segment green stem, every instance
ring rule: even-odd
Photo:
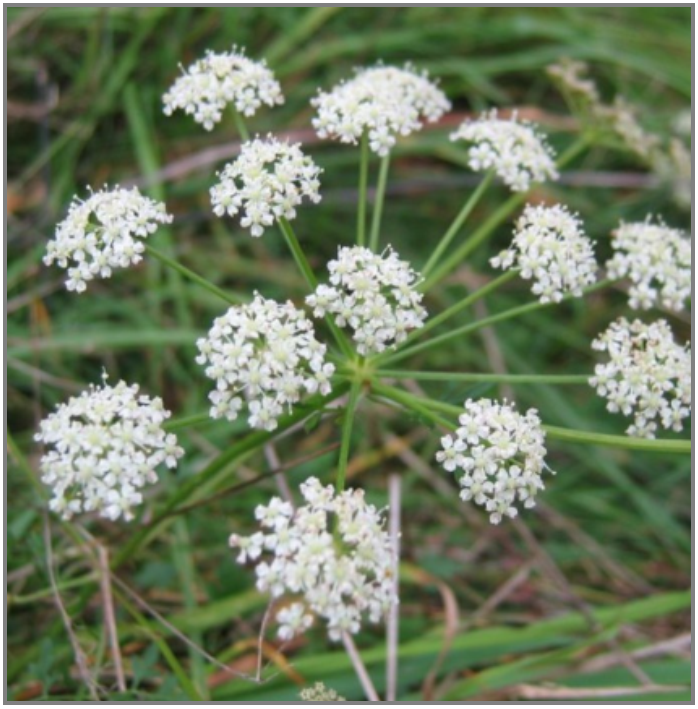
[[[336,490],[337,494],[341,494],[344,490],[346,486],[346,480],[347,470],[351,446],[351,441],[355,414],[362,391],[363,383],[358,380],[353,382],[344,414],[344,418],[342,426],[341,445],[339,455],[336,484]]]
[[[558,169],[562,169],[571,162],[594,142],[595,138],[593,134],[589,132],[585,132],[570,146],[565,151],[556,161],[556,165]]]
[[[382,216],[390,164],[390,152],[381,159],[378,183],[376,191],[369,247],[372,251],[376,252],[378,248]]]
[[[191,281],[230,304],[236,305],[243,302],[241,297],[233,296],[168,256],[150,245],[145,243],[145,250],[152,256],[168,267],[173,269]]]
[[[587,444],[647,452],[681,454],[691,455],[692,449],[692,441],[684,440],[650,439],[613,435],[569,429],[551,426],[544,426],[548,438],[556,440],[582,444]]]
[[[430,277],[422,284],[422,290],[426,291],[442,280],[461,263],[494,232],[509,215],[525,202],[526,194],[522,193],[515,193],[472,235],[470,239],[460,246],[450,257],[431,273]],[[556,163],[557,168],[560,169],[564,167],[586,149],[593,141],[593,135],[586,133],[581,136],[559,157]]]
[[[250,139],[250,134],[245,121],[243,117],[233,105],[232,109],[233,115],[233,119],[237,130],[242,142],[248,142]]]
[[[427,291],[443,279],[460,264],[490,236],[516,209],[524,203],[526,195],[517,193],[512,196],[497,209],[472,236],[438,266],[432,271],[430,276],[421,284],[421,291]]]
[[[418,339],[438,326],[514,279],[518,274],[517,270],[508,271],[494,279],[481,288],[471,293],[465,298],[447,309],[438,315],[428,320],[422,328],[413,331],[400,346],[405,347],[415,340]],[[374,364],[391,358],[387,355],[382,355],[374,359]]]
[[[368,179],[370,152],[368,133],[364,132],[361,139],[360,152],[359,200],[358,205],[357,234],[357,246],[364,247],[366,243],[366,223],[367,201]]]
[[[65,581],[58,582],[55,588],[50,588],[37,591],[24,596],[14,595],[9,592],[7,598],[9,606],[14,606],[31,605],[54,595],[56,590],[63,592],[98,582],[99,578],[96,572],[92,572],[83,576]]]
[[[317,279],[310,265],[291,225],[285,217],[280,217],[278,223],[290,249],[298,267],[305,279],[311,291],[314,291],[318,285]]]
[[[203,424],[213,423],[213,420],[208,412],[187,416],[189,417],[176,418],[166,422],[163,427],[170,432],[178,431]]]
[[[439,425],[451,431],[454,427],[454,423],[438,415],[430,407],[426,405],[429,401],[415,396],[403,390],[397,388],[374,382],[372,385],[372,391],[376,394],[402,406]]]
[[[278,223],[301,273],[302,273],[311,291],[315,291],[318,285],[318,281],[290,224],[286,218],[280,217]],[[350,358],[354,356],[354,352],[345,335],[336,324],[331,316],[328,314],[325,319],[339,347],[345,356]]]
[[[683,440],[647,439],[583,431],[552,426],[543,426],[548,438],[561,441],[630,450],[658,453],[691,454],[692,441]],[[397,394],[400,394],[400,400],[415,409],[418,407],[456,417],[463,413],[462,407],[428,398],[418,398],[413,395],[391,387],[373,386],[376,391],[380,388],[389,390],[388,395],[394,400],[398,400]],[[444,425],[453,425],[441,418],[438,422]]]
[[[377,370],[376,376],[392,379],[411,379],[417,381],[441,381],[452,382],[506,384],[577,385],[588,384],[591,375],[540,375],[518,374],[495,374],[448,372],[431,372],[396,370]]]
[[[346,382],[340,382],[331,394],[324,396],[316,395],[306,400],[303,406],[294,407],[293,412],[282,417],[276,430],[272,432],[264,431],[254,431],[240,438],[196,475],[185,479],[174,489],[168,500],[158,514],[147,524],[137,529],[121,547],[111,561],[112,569],[116,569],[135,557],[140,549],[152,539],[173,517],[178,515],[179,508],[185,508],[200,499],[210,491],[210,485],[219,486],[225,478],[225,473],[230,470],[233,463],[256,451],[294,425],[304,420],[314,412],[322,409],[328,404],[344,394],[350,388]]]
[[[491,169],[485,176],[478,187],[471,195],[450,227],[439,243],[422,270],[422,274],[426,279],[437,264],[448,247],[459,232],[467,219],[493,181],[495,174]]]
[[[468,324],[422,343],[400,351],[381,361],[393,363],[404,359],[417,353],[434,347],[443,343],[476,331],[488,326],[526,314],[550,307],[560,303],[543,303],[538,300],[530,303],[510,309],[501,313]],[[598,290],[607,286],[614,281],[607,280],[598,283],[584,290],[585,295]],[[561,302],[569,300],[576,296],[568,295]]]

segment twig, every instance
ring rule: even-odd
[[[536,553],[544,569],[586,620],[593,631],[597,632],[601,629],[591,610],[584,600],[575,593],[566,577],[552,558],[537,540],[527,525],[521,519],[515,519],[514,523],[523,539]],[[621,662],[636,679],[644,686],[652,685],[653,681],[618,642],[617,638],[612,638],[605,643],[620,657]]]
[[[263,670],[264,648],[265,643],[264,638],[273,606],[273,602],[270,602],[268,605],[262,620],[258,640],[257,669],[257,673],[256,678],[259,683],[261,683]]]
[[[351,635],[345,632],[342,636],[342,640],[346,651],[351,660],[353,666],[368,700],[372,702],[380,702],[381,700],[364,664],[362,660]]]
[[[34,366],[13,358],[8,358],[7,363],[7,367],[14,369],[27,375],[35,379],[36,381],[44,383],[69,392],[79,392],[84,389],[84,385],[79,383],[52,375]]]
[[[667,655],[676,655],[687,659],[691,659],[692,641],[692,633],[689,632],[645,647],[639,648],[631,653],[632,657],[636,659],[644,659]]]
[[[6,307],[6,315],[16,312],[35,303],[37,301],[61,289],[64,283],[60,280],[56,279],[42,284],[31,290],[23,292],[22,294],[8,300]]]
[[[436,683],[445,661],[451,651],[455,639],[459,630],[459,608],[456,596],[452,589],[445,582],[418,568],[414,568],[413,571],[420,582],[436,586],[441,596],[444,607],[444,635],[441,648],[422,685],[422,695],[425,701],[432,702],[438,693]]]
[[[44,539],[49,580],[53,592],[54,600],[62,619],[67,634],[72,647],[78,669],[81,679],[88,689],[92,701],[101,701],[97,685],[89,670],[86,657],[72,627],[72,622],[62,601],[54,571],[54,560],[52,547],[50,523],[48,513],[44,511]]]
[[[670,655],[678,656],[687,659],[691,658],[692,638],[692,633],[686,633],[665,641],[661,641],[649,646],[639,648],[629,654],[635,660],[641,660]],[[617,653],[611,653],[592,658],[578,668],[579,673],[583,674],[602,671],[622,663],[622,659],[618,657]]]
[[[401,528],[401,476],[397,474],[392,474],[389,479],[389,531],[391,547],[393,554],[393,579],[395,598],[399,597],[399,588],[400,584],[399,575]],[[397,702],[398,659],[399,629],[399,603],[393,602],[390,607],[387,622],[387,637],[386,702]]]
[[[651,594],[657,591],[650,583],[634,572],[614,560],[604,547],[575,523],[550,506],[543,503],[540,506],[541,513],[551,524],[564,532],[581,548],[585,548],[612,577],[625,583],[630,588],[645,594]]]
[[[594,688],[548,687],[542,687],[531,685],[520,685],[514,689],[514,694],[518,697],[529,700],[536,699],[549,700],[558,699],[579,700],[587,698],[601,699],[605,698],[633,696],[651,693],[673,693],[687,690],[686,686],[660,685],[652,684],[639,687],[616,687]]]
[[[519,570],[512,576],[489,597],[482,606],[474,612],[465,625],[465,629],[468,629],[480,622],[489,615],[508,598],[518,587],[529,579],[531,571],[532,564],[529,563]]]
[[[276,482],[280,493],[283,499],[290,504],[295,510],[295,503],[292,491],[289,485],[285,474],[285,470],[282,466],[274,444],[270,442],[264,446],[264,455],[271,470],[277,470],[281,471],[275,477]]]
[[[114,608],[108,552],[103,545],[97,544],[100,578],[100,583],[104,612],[104,619],[111,648],[118,690],[123,693],[127,691],[119,640]]]
[[[112,582],[118,586],[143,610],[150,615],[187,646],[194,651],[198,653],[213,665],[234,677],[259,684],[262,683],[254,677],[236,672],[227,665],[221,662],[201,647],[195,643],[165,618],[124,582],[112,573],[111,576]]]

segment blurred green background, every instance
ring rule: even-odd
[[[250,121],[254,133],[279,132],[301,141],[324,169],[322,205],[300,211],[296,229],[317,269],[353,236],[358,150],[318,141],[310,128],[310,97],[367,64],[412,62],[439,80],[455,106],[450,119],[400,144],[391,174],[383,238],[416,264],[422,263],[478,180],[463,167],[463,153],[448,142],[448,133],[466,116],[492,106],[515,107],[541,124],[559,150],[572,143],[578,128],[544,70],[563,56],[587,61],[607,101],[620,94],[639,106],[639,119],[647,129],[668,137],[678,114],[691,108],[691,7],[407,8],[8,8],[7,423],[10,439],[8,532],[9,682],[11,699],[86,700],[49,582],[43,501],[32,434],[45,413],[107,369],[112,379],[137,381],[181,416],[204,411],[207,386],[193,360],[195,339],[220,311],[219,303],[151,262],[93,285],[83,298],[64,292],[61,272],[41,265],[45,245],[73,195],[106,183],[137,184],[151,196],[166,200],[176,223],[153,238],[154,243],[218,284],[238,292],[299,299],[305,290],[280,239],[249,240],[233,223],[212,218],[207,194],[217,170],[237,152],[233,120],[208,134],[183,114],[164,118],[160,98],[179,71],[206,51],[241,46],[254,58],[265,57],[283,85],[287,104]],[[554,680],[582,692],[655,683],[680,687],[691,683],[685,635],[690,627],[690,461],[555,444],[550,463],[558,472],[539,510],[519,524],[490,528],[484,516],[462,506],[449,479],[431,468],[437,439],[420,421],[406,421],[375,410],[358,426],[352,474],[376,503],[384,503],[386,473],[404,473],[405,502],[401,701],[482,699],[525,700],[528,686]],[[233,678],[173,634],[173,627],[237,672],[254,672],[254,649],[264,605],[251,590],[252,573],[236,568],[225,542],[230,531],[250,529],[252,508],[276,488],[270,483],[216,500],[164,526],[114,571],[169,622],[164,626],[120,591],[115,602],[131,692],[113,700],[211,698],[221,701],[293,701],[298,683],[320,679],[352,698],[361,697],[347,660],[315,634],[280,655],[268,653],[270,681],[259,685]],[[594,367],[588,343],[615,317],[627,311],[622,293],[615,291],[539,313],[419,358],[410,368],[583,374]],[[690,229],[690,218],[634,157],[598,145],[576,160],[559,184],[539,189],[532,198],[560,200],[580,212],[602,258],[608,254],[608,234],[619,223],[661,213],[670,225]],[[182,436],[189,455],[177,475],[166,476],[135,527],[91,520],[87,528],[116,555],[159,508],[189,481],[192,503],[266,468],[260,452],[235,457],[206,490],[195,490],[195,475],[243,436],[243,425],[211,424]],[[63,600],[96,678],[109,694],[113,685],[94,564],[70,529],[51,520],[52,554]],[[590,390],[523,387],[513,392],[521,403],[536,406],[549,423],[621,434],[625,422],[609,416]],[[288,473],[293,484],[314,473],[328,480],[335,453],[312,454],[337,439],[331,422],[278,444],[282,460],[312,459]],[[434,312],[493,275],[486,261],[509,240],[510,224],[429,299]],[[455,385],[426,387],[446,401],[498,393],[496,388]],[[488,298],[479,317],[530,298],[522,284]],[[360,643],[380,682],[383,642],[379,630],[362,635]],[[507,196],[501,186],[492,190],[473,219],[482,219]],[[688,700],[688,689],[656,696],[652,687],[634,699]],[[689,315],[671,319],[680,340],[692,336]],[[447,611],[451,597],[461,606],[459,624]],[[440,664],[436,659],[448,639],[452,646]]]

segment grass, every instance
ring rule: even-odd
[[[89,184],[144,181],[151,196],[166,199],[177,220],[151,242],[165,258],[175,258],[234,297],[260,288],[268,298],[300,298],[306,289],[281,236],[251,241],[231,222],[212,219],[206,195],[213,174],[236,147],[234,121],[207,135],[185,116],[163,117],[159,97],[177,73],[177,63],[235,43],[266,58],[281,78],[288,101],[280,110],[261,112],[254,131],[291,131],[325,169],[322,206],[301,210],[292,227],[318,278],[339,244],[355,241],[360,151],[316,141],[309,129],[309,97],[367,63],[412,61],[439,76],[459,116],[492,105],[533,107],[560,153],[575,142],[561,101],[544,75],[544,66],[564,55],[587,60],[607,97],[619,92],[645,107],[640,117],[662,134],[692,97],[690,7],[553,7],[543,8],[236,8],[8,8],[7,427],[10,437],[7,482],[8,699],[87,701],[86,685],[76,678],[74,652],[55,603],[58,591],[103,697],[117,700],[295,701],[299,684],[321,680],[352,700],[363,698],[347,657],[315,633],[288,648],[265,645],[263,682],[254,682],[259,627],[267,604],[252,587],[252,574],[235,566],[225,540],[231,532],[252,529],[252,509],[277,489],[260,447],[269,437],[235,425],[201,421],[208,387],[194,361],[194,342],[226,304],[157,260],[93,286],[85,298],[65,293],[58,271],[41,265],[45,244],[71,197]],[[330,481],[343,425],[352,445],[346,471],[349,484],[363,485],[376,505],[386,504],[388,473],[402,473],[404,509],[399,701],[515,701],[552,684],[616,702],[612,689],[633,689],[632,700],[688,700],[690,656],[682,639],[690,626],[691,468],[689,457],[559,442],[551,443],[551,466],[557,470],[538,513],[526,515],[524,524],[495,527],[459,501],[450,481],[430,467],[439,437],[430,422],[363,401],[353,430],[335,416],[316,421],[275,443],[291,487],[313,474]],[[116,690],[97,567],[80,527],[49,520],[57,588],[51,586],[44,532],[46,495],[37,475],[39,451],[31,439],[39,421],[59,402],[99,377],[102,367],[163,397],[178,419],[200,422],[178,432],[187,450],[186,463],[163,479],[134,525],[84,522],[93,542],[108,549],[113,573],[135,596],[113,583],[116,622],[128,691]],[[514,280],[457,315],[452,324],[466,333],[441,348],[425,349],[403,364],[412,371],[491,373],[493,360],[511,376],[504,389],[489,381],[420,380],[422,390],[447,405],[478,395],[513,394],[554,426],[620,435],[624,427],[585,386],[561,384],[566,376],[593,368],[588,342],[625,308],[622,293],[606,289],[587,298],[469,332],[471,316],[489,317],[529,302],[524,283]],[[393,243],[404,258],[423,265],[478,183],[439,127],[401,143],[391,162],[381,229],[381,244]],[[536,197],[564,201],[581,212],[603,258],[608,252],[607,235],[620,219],[643,219],[647,212],[662,213],[669,224],[688,229],[690,222],[662,189],[600,188],[599,175],[636,176],[643,168],[627,156],[593,147],[569,165],[584,184],[541,189]],[[431,313],[453,306],[493,277],[486,259],[508,242],[506,222],[427,298]],[[385,650],[380,629],[367,629],[358,642],[380,691]],[[495,187],[473,207],[470,223],[479,224],[507,199],[503,188]],[[680,338],[691,337],[690,318],[671,321]],[[281,425],[285,431],[309,413],[300,408]],[[376,184],[380,165],[370,162],[369,186]],[[453,618],[448,592],[460,607],[460,620]],[[194,154],[200,166],[181,164]],[[422,684],[433,669],[434,685]]]

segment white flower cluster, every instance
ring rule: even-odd
[[[394,562],[392,546],[380,511],[367,503],[362,490],[349,490],[337,495],[332,485],[324,488],[318,479],[311,478],[300,487],[305,504],[294,511],[291,505],[277,498],[272,499],[269,505],[257,507],[256,516],[263,530],[249,537],[231,536],[230,546],[239,550],[238,563],[256,562],[257,589],[276,598],[289,594],[299,599],[278,613],[279,638],[288,640],[308,629],[316,615],[326,621],[331,641],[339,641],[344,633],[355,634],[360,630],[362,616],[366,614],[373,623],[381,622],[390,607],[397,602],[392,571]],[[266,553],[272,557],[269,562],[259,559]]]
[[[518,221],[512,246],[491,260],[491,266],[505,270],[514,267],[520,270],[521,278],[535,281],[531,291],[544,303],[560,302],[567,293],[580,297],[584,288],[595,283],[597,269],[592,242],[585,234],[580,219],[568,211],[566,207],[559,205],[550,207],[528,205]]]
[[[280,218],[295,219],[297,207],[305,197],[315,203],[320,201],[319,186],[319,175],[321,171],[309,157],[303,154],[299,145],[280,141],[269,135],[266,139],[256,139],[243,145],[239,156],[234,162],[227,165],[218,175],[220,182],[210,190],[214,213],[219,216],[235,216],[242,211],[241,226],[250,230],[252,237],[261,237],[266,228],[274,224]]]
[[[519,121],[515,112],[508,121],[498,117],[495,109],[475,121],[466,121],[451,136],[451,141],[464,141],[473,144],[468,151],[469,165],[476,172],[493,170],[513,192],[526,192],[532,183],[541,183],[559,178],[552,149],[530,124]]]
[[[309,687],[302,690],[301,689],[300,696],[301,701],[306,702],[316,701],[319,702],[335,702],[346,701],[346,699],[338,694],[335,690],[327,688],[323,683],[316,683],[313,687]]]
[[[48,243],[44,264],[49,265],[55,262],[68,272],[67,289],[71,291],[84,292],[88,282],[96,278],[109,278],[114,268],[125,268],[140,261],[145,248],[142,240],[155,232],[159,225],[172,222],[172,217],[166,213],[166,206],[141,195],[137,188],[125,189],[117,187],[110,189],[106,188],[90,195],[86,201],[75,198],[69,208],[68,215],[57,227],[54,240]]]
[[[545,436],[538,413],[533,408],[523,415],[506,402],[502,404],[486,399],[466,401],[464,414],[459,417],[460,426],[454,435],[444,436],[441,441],[443,447],[435,457],[448,473],[461,469],[465,474],[460,478],[461,498],[466,501],[472,500],[490,513],[490,522],[498,525],[504,516],[517,517],[516,501],[521,501],[526,509],[534,507],[537,493],[545,488],[542,478],[544,470],[550,470],[545,463]]]
[[[318,318],[330,313],[339,327],[352,329],[359,354],[366,356],[382,352],[404,341],[409,331],[423,326],[427,311],[421,305],[423,296],[415,287],[419,280],[418,274],[390,248],[385,255],[378,255],[364,247],[341,247],[337,259],[329,262],[330,285],[321,285],[305,300]]]
[[[631,308],[647,309],[660,304],[669,310],[680,311],[684,309],[686,300],[691,297],[692,273],[692,245],[690,239],[680,230],[670,228],[663,224],[654,224],[648,220],[646,222],[623,224],[614,232],[612,245],[616,253],[607,264],[608,276],[615,279],[627,278],[632,282],[629,291]]]
[[[663,319],[648,325],[636,319],[631,323],[622,318],[610,325],[607,331],[594,341],[593,348],[608,354],[609,362],[597,365],[594,377],[590,379],[591,386],[606,400],[608,411],[634,417],[634,422],[627,430],[628,435],[637,437],[654,438],[659,424],[666,430],[682,431],[683,420],[691,415],[692,377],[692,356],[690,342],[684,348],[675,341],[669,324]]]
[[[226,418],[234,421],[247,398],[249,411],[249,424],[254,428],[272,431],[277,427],[279,417],[299,401],[303,392],[329,394],[331,390],[330,379],[334,372],[334,365],[325,362],[326,347],[316,340],[312,322],[290,302],[282,304],[264,298],[257,294],[251,304],[230,308],[226,314],[216,319],[207,337],[197,340],[200,355],[196,358],[197,364],[206,365],[206,375],[216,382],[216,387],[209,395],[212,406],[210,413],[213,418]]]
[[[164,409],[162,399],[140,395],[138,385],[129,386],[122,381],[114,387],[107,385],[93,387],[63,404],[42,422],[34,439],[51,448],[41,459],[42,481],[53,489],[50,508],[68,520],[75,514],[95,512],[113,521],[121,517],[128,521],[133,518],[133,507],[142,503],[142,488],[157,481],[156,468],[163,463],[173,469],[184,451],[177,445],[176,436],[165,432],[162,425],[171,414]]]
[[[211,130],[222,118],[222,114],[228,104],[232,103],[240,114],[247,117],[252,117],[263,104],[271,107],[284,103],[284,98],[279,84],[265,62],[256,62],[245,56],[244,51],[233,48],[231,52],[217,53],[209,52],[186,70],[163,96],[164,112],[168,116],[178,109],[183,110],[207,130]]]
[[[317,110],[317,115],[313,120],[313,125],[321,138],[332,138],[344,143],[355,144],[366,132],[371,150],[381,156],[386,156],[395,144],[398,136],[406,136],[421,129],[424,121],[436,122],[451,108],[450,103],[444,94],[428,77],[427,73],[419,73],[409,65],[403,68],[379,66],[359,71],[353,79],[342,83],[329,92],[320,92],[311,103]]]

